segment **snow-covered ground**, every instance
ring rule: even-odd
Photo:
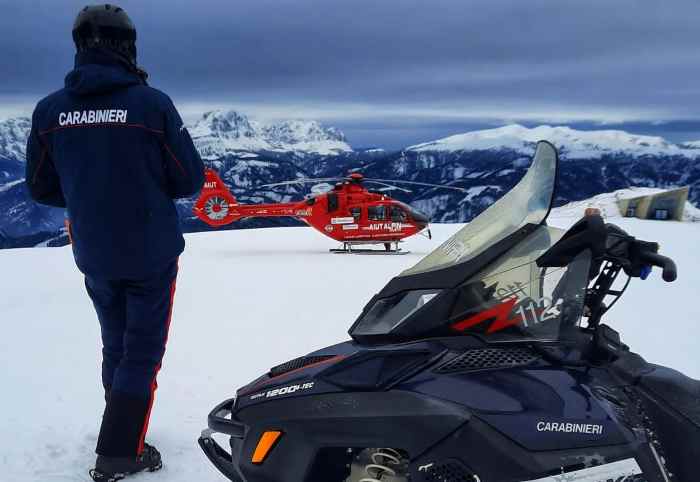
[[[589,199],[572,202],[561,207],[553,210],[552,217],[561,219],[568,218],[573,218],[578,219],[583,216],[587,208],[596,208],[601,211],[602,215],[611,222],[616,222],[622,216],[618,206],[619,201],[625,199],[631,199],[643,196],[647,196],[661,193],[666,191],[665,189],[642,187],[633,187],[615,191],[610,193],[603,193],[595,196]],[[687,222],[700,222],[700,210],[687,200],[685,206],[683,213],[683,220]]]
[[[224,480],[200,453],[196,440],[211,407],[275,364],[347,338],[346,330],[369,298],[397,273],[411,266],[460,227],[454,225],[435,225],[433,241],[417,236],[404,244],[413,253],[405,256],[353,256],[328,254],[334,243],[307,227],[192,234],[187,236],[188,248],[182,258],[171,337],[164,364],[149,438],[163,451],[166,465],[161,472],[134,479],[179,482],[212,482]],[[100,346],[98,325],[69,248],[0,251],[0,315],[2,331],[0,338],[0,411],[0,480],[16,482],[50,482],[87,481],[103,403],[99,377]],[[679,281],[670,285],[662,282],[657,272],[646,282],[635,281],[611,315],[609,323],[621,330],[625,341],[652,361],[673,366],[700,378],[700,310],[696,302],[700,279],[699,258],[696,249],[700,236],[700,224],[619,219],[615,221],[638,237],[661,242],[664,253],[679,261]],[[553,213],[553,225],[566,226],[574,221],[570,211]]]

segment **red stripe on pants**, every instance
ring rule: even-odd
[[[157,388],[157,376],[162,366],[162,360],[156,368],[151,384],[151,390],[149,404],[139,441],[137,454],[141,455],[144,449],[145,439],[148,428],[155,397],[155,393]],[[168,317],[166,325],[166,333],[164,345],[164,349],[167,344],[173,310],[175,292],[176,290],[176,277],[171,284],[170,297],[170,303]]]

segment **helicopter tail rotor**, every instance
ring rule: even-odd
[[[206,169],[205,174],[205,183],[199,197],[194,206],[193,211],[198,218],[207,224],[213,227],[218,227],[229,224],[236,221],[242,217],[235,208],[238,203],[235,197],[226,186],[217,173],[211,169]]]

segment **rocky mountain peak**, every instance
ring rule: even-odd
[[[233,110],[223,111],[224,110],[208,111],[195,124],[190,127],[190,131],[193,137],[210,136],[214,136],[230,138],[246,138],[255,137],[256,133],[256,129],[251,123],[248,117]]]
[[[24,117],[18,117],[0,121],[0,157],[21,161],[25,161],[27,141],[31,127],[31,119]]]
[[[328,128],[324,127],[317,121],[296,120],[289,120],[261,127],[263,131],[269,138],[285,143],[292,144],[302,142],[310,142],[327,141],[346,142],[345,136],[339,129],[332,127]]]
[[[311,120],[289,120],[273,123],[265,123],[253,120],[234,110],[218,110],[206,113],[190,127],[190,132],[203,157],[209,159],[213,159],[240,152],[293,152],[298,154],[331,155],[352,151],[343,133],[336,128],[323,126],[319,122]]]

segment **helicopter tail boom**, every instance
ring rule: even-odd
[[[255,217],[296,217],[301,219],[310,216],[311,212],[303,204],[297,203],[258,204],[250,205],[239,204],[237,200],[215,171],[208,168],[205,172],[205,181],[204,186],[193,210],[194,214],[205,223],[213,227],[220,227],[237,221],[244,218]]]

